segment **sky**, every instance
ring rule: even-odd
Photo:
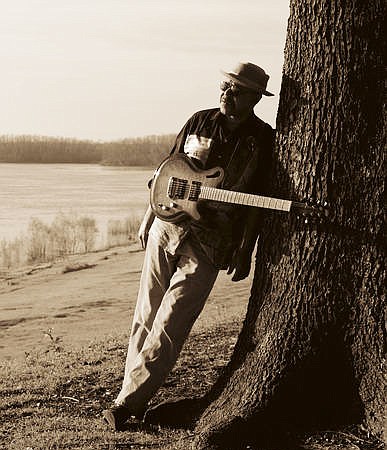
[[[250,61],[261,66],[271,76],[267,87],[276,97],[264,97],[255,109],[256,114],[274,127],[282,75],[283,55],[289,11],[288,0],[47,0],[0,0],[0,135],[38,135],[106,141],[155,134],[177,133],[192,114],[198,110],[218,106],[219,84],[222,78],[221,70],[230,71],[240,61]]]

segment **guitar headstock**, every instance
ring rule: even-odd
[[[308,223],[311,221],[316,222],[316,221],[321,223],[327,219],[329,212],[328,207],[328,203],[323,200],[318,200],[316,201],[311,198],[307,198],[304,202],[292,202],[292,209],[294,208],[298,218],[304,220],[304,223]]]

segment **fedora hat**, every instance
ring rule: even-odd
[[[230,79],[240,85],[253,90],[261,93],[266,96],[271,96],[275,95],[266,90],[267,83],[269,79],[269,77],[262,68],[252,63],[248,62],[240,62],[232,71],[228,72],[222,71],[223,74]]]

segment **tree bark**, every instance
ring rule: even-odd
[[[207,397],[209,404],[196,426],[195,449],[239,449],[251,442],[261,442],[290,429],[311,429],[362,423],[374,436],[382,432],[384,406],[382,369],[385,339],[383,295],[384,273],[382,241],[385,126],[383,58],[385,53],[383,29],[385,2],[356,0],[292,0],[291,4],[278,116],[274,175],[274,193],[295,200],[311,197],[328,201],[329,217],[322,223],[300,221],[292,215],[268,212],[260,237],[255,273],[247,315],[231,361]]]

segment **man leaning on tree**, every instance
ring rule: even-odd
[[[139,235],[142,246],[146,249],[137,301],[129,341],[123,384],[114,405],[103,413],[104,419],[113,430],[122,430],[129,419],[142,420],[147,409],[148,403],[162,385],[175,363],[182,347],[193,325],[203,308],[220,270],[228,270],[235,282],[247,277],[250,271],[252,255],[259,232],[260,209],[207,201],[199,204],[200,220],[183,220],[177,223],[171,223],[158,219],[149,206],[140,228]],[[262,68],[249,62],[239,64],[231,71],[223,72],[224,79],[220,84],[220,107],[197,112],[189,119],[177,137],[171,153],[185,153],[201,170],[220,166],[224,171],[224,176],[220,189],[263,194],[267,193],[274,137],[274,130],[254,114],[254,108],[263,96],[273,96],[266,89],[269,77]]]

